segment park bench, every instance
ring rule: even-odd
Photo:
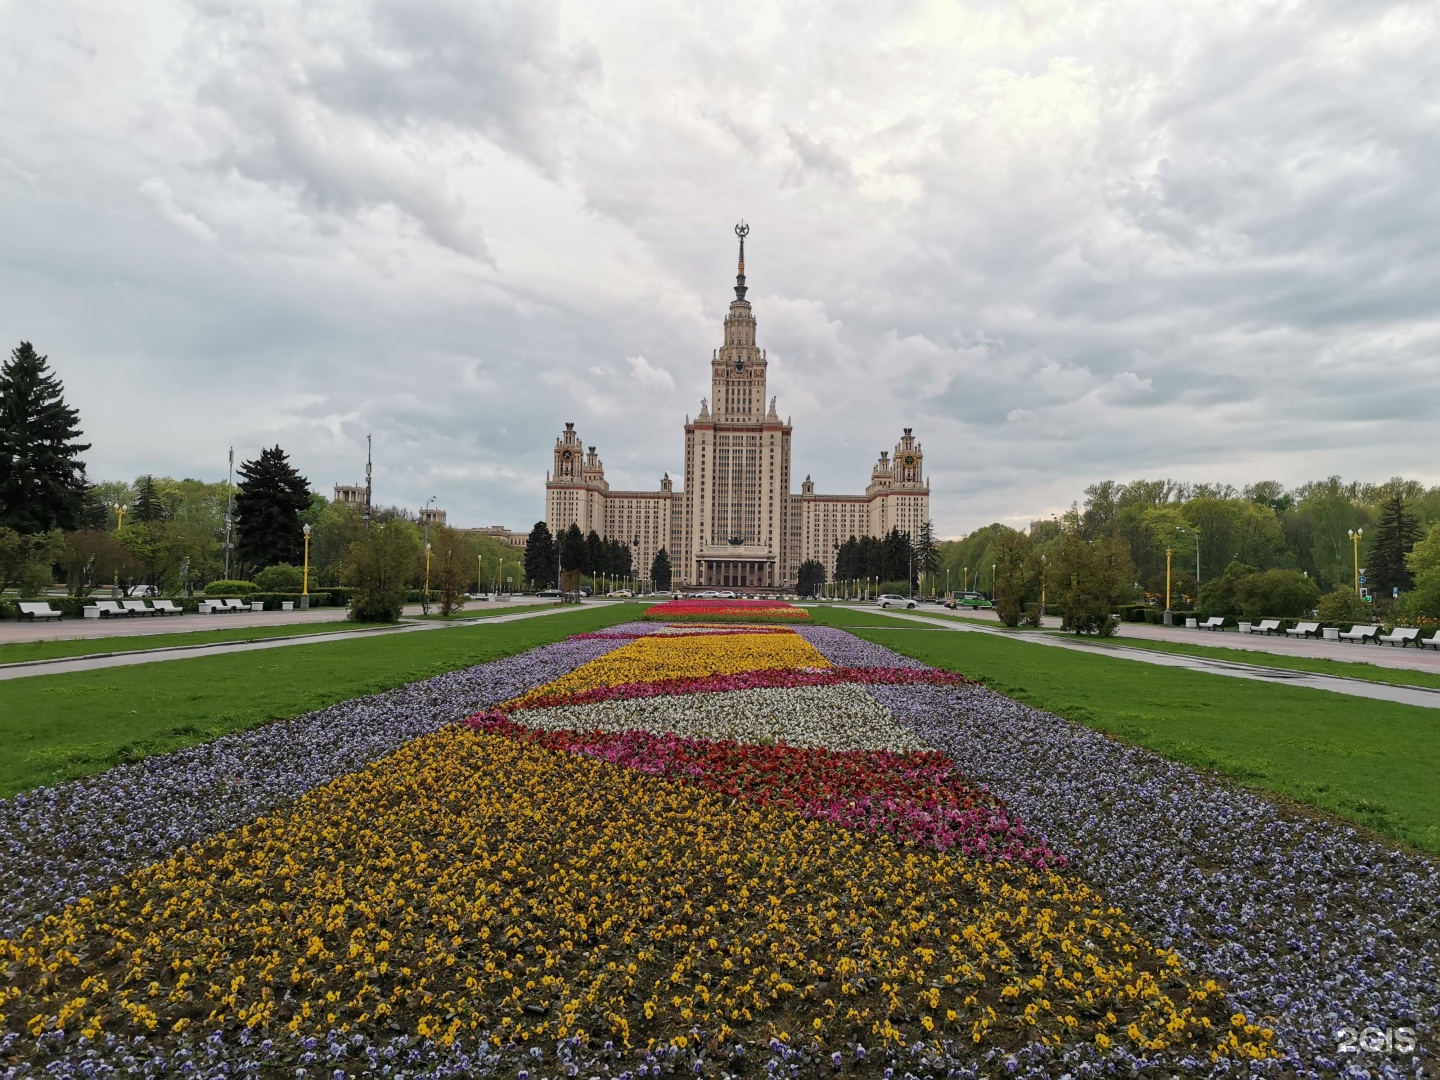
[[[248,612],[253,610],[251,602],[236,598],[227,598],[225,601],[229,611],[240,612]]]
[[[112,600],[108,601],[103,600],[87,606],[82,610],[85,618],[102,618],[128,616],[132,613],[122,609],[118,603]]]
[[[48,602],[20,602],[18,606],[19,610],[19,617],[22,621],[27,618],[31,620],[53,618],[62,619],[62,612],[52,609]]]
[[[1379,630],[1378,625],[1370,625],[1366,626],[1354,625],[1350,631],[1340,633],[1337,638],[1342,641],[1352,641],[1360,643],[1375,640]]]
[[[215,599],[201,600],[198,606],[200,614],[213,614],[227,612],[231,610],[225,600]]]
[[[1412,643],[1418,643],[1420,631],[1416,628],[1396,627],[1390,634],[1377,638],[1377,642],[1395,646],[1407,646]]]
[[[1286,636],[1307,637],[1318,636],[1322,627],[1319,622],[1299,622],[1295,627],[1286,630]]]
[[[158,599],[153,601],[153,609],[155,613],[162,615],[180,615],[184,614],[183,609],[175,604],[172,600],[166,599]]]
[[[155,611],[143,600],[126,600],[121,602],[122,607],[126,613],[134,615],[154,615]]]
[[[1252,633],[1269,635],[1282,628],[1280,620],[1262,620],[1261,622],[1252,627]]]
[[[1214,631],[1222,630],[1225,616],[1213,616],[1197,623],[1197,628]]]
[[[1422,649],[1427,646],[1432,647],[1440,651],[1440,631],[1436,631],[1429,639],[1421,639],[1417,642],[1418,646]]]

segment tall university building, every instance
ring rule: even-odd
[[[759,589],[794,587],[801,562],[817,559],[833,578],[836,548],[850,537],[883,536],[895,527],[915,538],[929,515],[929,490],[923,473],[923,450],[907,427],[892,454],[882,451],[863,495],[818,495],[808,475],[798,495],[791,492],[792,424],[779,418],[774,397],[767,400],[765,351],[756,346],[756,321],[746,297],[744,240],[749,228],[742,225],[735,295],[725,322],[723,345],[711,356],[712,397],[702,400],[696,419],[686,418],[683,485],[677,492],[667,472],[656,492],[610,490],[595,446],[585,447],[571,422],[555,442],[552,470],[546,481],[546,523],[554,535],[576,523],[582,531],[631,545],[637,572],[647,574],[657,550],[668,549],[676,586]]]

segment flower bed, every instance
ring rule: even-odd
[[[669,622],[790,623],[809,622],[809,613],[803,609],[782,601],[762,600],[711,600],[685,599],[668,601],[648,608],[640,618],[647,620],[656,620]]]
[[[1068,861],[1034,838],[990,793],[958,777],[950,758],[933,752],[837,752],[826,748],[763,747],[736,741],[713,741],[629,730],[618,733],[534,730],[493,714],[469,722],[481,731],[530,741],[550,749],[580,753],[656,776],[696,784],[706,790],[754,801],[761,806],[782,806],[823,821],[867,832],[880,832],[943,851],[955,848],[967,856],[1022,863],[1039,868],[1064,867]]]
[[[1176,955],[1148,944],[1074,876],[960,859],[754,804],[738,809],[723,795],[518,740],[452,727],[413,741],[386,762],[335,780],[283,812],[193,847],[0,946],[13,977],[5,1013],[23,1017],[32,1040],[63,1029],[96,1040],[109,1030],[130,1041],[143,1032],[173,1040],[191,1028],[244,1026],[301,1038],[396,1027],[446,1047],[463,1041],[496,1047],[570,1039],[686,1046],[698,1031],[710,1032],[714,1058],[741,1034],[805,1041],[854,1061],[861,1046],[898,1047],[945,1037],[972,1046],[1133,1043],[1146,1050],[1265,1057],[1267,1033],[1240,1017],[1232,1025],[1216,984],[1187,979]]]
[[[105,852],[107,807],[51,792],[0,805],[0,851],[22,855],[23,888],[2,863],[6,892],[24,898],[0,945],[0,1071],[9,1074],[357,1075],[806,1076],[1173,1076],[1334,1075],[1353,1065],[1383,1076],[1415,1075],[1425,1059],[1335,1054],[1334,1025],[1415,1026],[1428,1047],[1440,1007],[1435,957],[1440,877],[1432,865],[1013,701],[832,628],[650,624],[621,628],[316,715],[330,718],[244,758],[262,792],[250,802],[227,801],[203,756],[151,796],[132,780],[108,788],[124,828],[146,838]],[[88,808],[94,823],[70,835],[49,821],[49,808]],[[42,884],[54,839],[63,838],[58,885]],[[162,803],[220,793],[220,811]]]

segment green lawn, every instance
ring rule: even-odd
[[[363,624],[338,621],[334,622],[246,627],[242,625],[216,630],[137,635],[117,635],[98,638],[68,639],[0,644],[0,664],[189,646],[215,643],[246,641],[321,633],[331,633],[370,628],[381,624]]]
[[[1385,647],[1336,644],[1341,659],[1300,657],[1260,651],[1123,636],[1108,639],[1090,638],[1089,643],[1102,647],[1113,645],[1190,655],[1250,665],[1308,672],[1396,685],[1440,688],[1440,672],[1433,672],[1387,668],[1365,662],[1364,657]],[[939,607],[923,606],[911,614],[940,617],[950,621],[973,623],[1020,637],[1038,632],[1032,628],[1010,630],[992,619],[959,616]],[[1057,634],[1054,629],[1044,633]]]
[[[578,633],[628,621],[634,610],[624,606],[588,607],[506,624],[465,626],[385,636],[360,635],[354,640],[297,645],[246,653],[210,656],[86,672],[38,676],[0,682],[0,743],[9,749],[0,759],[0,796],[102,770],[118,763],[204,741],[272,719],[288,717],[434,675],[524,651]]]
[[[1116,638],[1096,644],[1111,644],[1150,650],[1189,655],[1251,665],[1301,671],[1395,685],[1440,688],[1440,672],[1433,672],[1381,667],[1359,659],[1349,660],[1303,657],[1232,648],[1131,638]],[[1349,655],[1361,657],[1382,647],[1337,645]]]
[[[1353,698],[1320,690],[1275,685],[1149,665],[1138,661],[1062,650],[1000,635],[913,629],[880,613],[830,610],[812,612],[817,622],[854,628],[855,633],[924,662],[979,678],[996,691],[1195,766],[1224,772],[1242,782],[1326,811],[1432,852],[1440,852],[1440,710]],[[868,629],[889,621],[896,629]]]

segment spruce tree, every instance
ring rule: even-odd
[[[670,591],[673,571],[667,551],[662,546],[654,557],[650,571],[650,577],[653,588],[660,591]]]
[[[607,557],[604,543],[596,531],[592,529],[585,538],[585,545],[584,560],[580,568],[583,572],[593,575],[602,572],[613,572],[607,565]]]
[[[291,466],[284,451],[278,446],[262,450],[257,459],[243,462],[238,471],[240,478],[235,499],[238,543],[242,556],[258,568],[283,562],[295,565],[302,561],[303,536],[299,514],[310,506],[309,481]]]
[[[1413,588],[1414,580],[1405,558],[1424,534],[1416,518],[1406,511],[1402,495],[1396,491],[1382,503],[1381,515],[1367,557],[1366,573],[1375,595],[1388,598],[1397,586],[1403,593]]]
[[[800,596],[814,596],[819,588],[826,583],[826,572],[823,564],[816,560],[811,559],[801,563],[798,569],[797,591]]]
[[[560,537],[560,563],[564,571],[579,571],[583,570],[587,553],[585,538],[577,523],[572,523]]]
[[[79,413],[65,404],[63,383],[48,369],[48,358],[37,354],[30,342],[21,342],[0,369],[0,524],[26,534],[75,528],[81,515],[87,484],[81,454],[91,446],[80,442]]]
[[[141,478],[133,504],[130,511],[134,521],[147,523],[162,521],[167,517],[166,508],[158,494],[152,476],[147,475]]]
[[[538,520],[532,529],[527,542],[524,559],[525,575],[537,588],[547,588],[556,586],[556,557],[555,542],[546,523]]]

